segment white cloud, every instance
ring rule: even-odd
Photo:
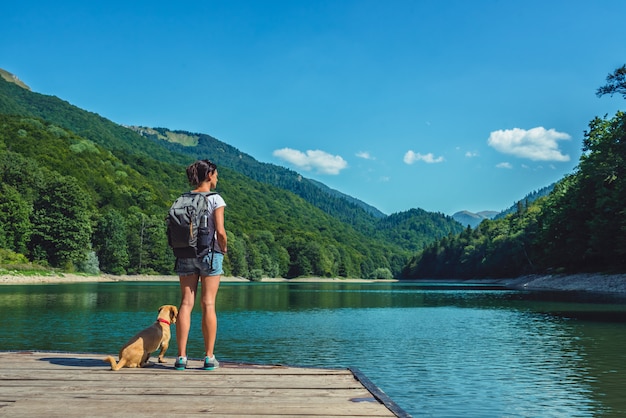
[[[512,169],[513,167],[510,163],[506,162],[503,162],[496,165],[496,168],[508,169]]]
[[[479,155],[478,152],[472,152],[468,151],[465,153],[465,157],[469,158],[473,158],[478,156]]]
[[[357,157],[368,160],[373,160],[376,159],[372,156],[371,156],[369,152],[365,152],[361,151],[356,154]]]
[[[553,129],[547,130],[541,126],[527,130],[517,128],[505,130],[492,131],[488,139],[488,145],[502,153],[530,159],[534,161],[570,161],[569,155],[565,155],[559,150],[557,141],[571,139],[569,134],[558,132]]]
[[[417,153],[409,149],[404,156],[403,161],[407,164],[412,164],[417,161],[422,161],[428,163],[439,163],[444,161],[444,158],[440,156],[440,157],[435,158],[432,153],[425,154]]]
[[[284,148],[273,151],[273,155],[296,166],[301,169],[308,171],[315,170],[321,174],[326,174],[337,175],[342,170],[346,168],[348,164],[341,156],[335,156],[320,150],[308,150],[304,153],[300,151],[289,148]]]

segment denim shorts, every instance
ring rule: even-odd
[[[195,274],[199,274],[201,276],[215,276],[223,274],[223,260],[224,256],[222,253],[214,252],[208,254],[202,261],[196,258],[181,258],[177,259],[175,269],[176,273],[180,276],[186,276]],[[210,262],[212,257],[212,263]]]

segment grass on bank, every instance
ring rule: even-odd
[[[10,250],[0,248],[0,275],[25,276],[56,276],[63,275],[63,273],[69,273],[89,276],[90,274],[71,271],[65,271],[61,269],[55,268],[31,262],[22,254],[16,253]]]

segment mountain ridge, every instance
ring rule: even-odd
[[[500,211],[495,211],[487,210],[475,213],[465,210],[455,212],[452,216],[453,219],[465,226],[469,226],[474,228],[480,224],[483,220],[488,219],[493,219]]]
[[[165,128],[151,128],[133,125],[125,125],[115,124],[118,126],[152,139],[156,139],[180,147],[177,151],[187,148],[183,155],[194,155],[189,149],[197,147],[201,138],[210,138],[220,144],[217,149],[225,147],[235,150],[239,153],[242,161],[254,161],[254,164],[273,166],[287,173],[292,173],[296,182],[304,182],[314,186],[329,196],[341,199],[365,211],[375,219],[381,219],[388,216],[377,208],[347,194],[331,188],[321,182],[307,178],[296,172],[281,166],[260,162],[253,157],[207,134],[196,134],[181,130],[172,130]],[[505,212],[509,213],[514,207],[497,212],[489,210],[473,213],[469,211],[459,211],[449,216],[467,227],[466,221],[474,227],[473,223],[482,221],[484,219],[491,219],[492,213],[500,213]],[[6,81],[20,87],[29,92],[33,91],[14,74],[0,68],[0,75]],[[65,101],[54,96],[41,96],[58,99],[69,107],[76,107]],[[291,191],[299,195],[301,191],[299,187],[291,187]],[[49,115],[41,111],[37,116],[47,119]],[[254,170],[249,170],[245,174],[254,179]],[[353,218],[352,214],[342,216],[348,220]],[[103,119],[100,115],[84,110],[86,112]],[[206,157],[197,154],[198,159]],[[21,107],[17,113],[25,110]],[[232,164],[226,164],[230,166],[237,167]],[[403,212],[412,210],[408,208]]]
[[[207,134],[192,133],[184,130],[170,130],[167,128],[152,128],[132,125],[127,127],[146,137],[154,139],[154,138],[174,144],[178,144],[188,151],[199,145],[202,138],[209,138],[239,154],[239,164],[226,161],[233,168],[245,169],[242,166],[246,161],[265,166],[272,167],[277,170],[279,175],[288,176],[295,172],[284,167],[269,163],[260,162],[250,155]],[[323,183],[312,179],[307,178],[298,173],[297,174],[298,181],[308,182],[317,187],[325,193],[331,196],[342,198],[360,207],[377,218],[384,218],[386,215],[378,209],[354,197],[329,187]],[[255,176],[255,166],[246,174],[252,177]],[[298,193],[298,190],[294,188],[294,192]]]
[[[193,133],[181,130],[171,130],[161,127],[155,128],[131,126],[128,128],[171,150],[195,158],[204,158],[208,155],[216,163],[236,170],[255,180],[288,190],[303,198],[324,211],[358,228],[372,229],[377,220],[384,218],[386,215],[374,207],[353,197],[333,189],[319,182],[306,178],[299,173],[281,166],[269,163],[260,162],[250,155],[210,135],[201,133]]]
[[[22,81],[15,75],[7,71],[0,68],[0,77],[1,77],[8,82],[15,84],[27,90],[31,91],[31,88]]]
[[[187,189],[183,168],[198,157],[215,159],[223,169],[220,190],[229,200],[228,230],[233,236],[232,254],[226,266],[231,274],[277,277],[276,274],[292,277],[304,275],[359,277],[389,277],[400,272],[410,253],[437,239],[462,230],[461,225],[446,215],[412,210],[392,218],[381,218],[374,209],[369,211],[349,199],[306,179],[294,171],[257,161],[233,147],[205,134],[172,134],[160,127],[163,138],[149,138],[99,115],[77,107],[55,96],[36,93],[0,78],[0,113],[6,120],[0,140],[0,162],[8,169],[2,174],[5,187],[21,190],[25,187],[20,177],[6,177],[18,162],[58,172],[54,176],[75,176],[74,188],[81,188],[92,202],[87,206],[92,213],[95,230],[102,230],[101,222],[129,222],[128,241],[125,251],[129,251],[130,265],[115,267],[116,271],[170,271],[172,264],[165,257],[167,244],[162,242],[160,230],[166,205]],[[148,254],[135,248],[144,238],[135,234],[146,227],[155,229],[150,235],[155,242]],[[21,205],[27,211],[31,209],[39,190],[29,190]],[[94,247],[100,260],[104,260],[99,236],[94,236]],[[107,171],[91,172],[91,167],[99,167],[104,161]],[[120,187],[113,184],[118,178],[132,181]],[[0,218],[0,229],[9,227]],[[90,245],[84,245],[82,251],[89,251]]]

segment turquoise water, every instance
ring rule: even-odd
[[[622,394],[626,383],[626,301],[608,295],[586,296],[575,293],[519,292],[484,286],[436,285],[409,283],[222,283],[218,297],[219,328],[216,355],[223,360],[336,368],[355,367],[361,370],[402,408],[414,416],[453,417],[585,417],[626,415],[626,402]],[[54,350],[117,354],[120,347],[133,335],[155,321],[157,308],[163,304],[179,304],[179,291],[176,283],[147,283],[123,282],[62,285],[0,286],[0,308],[6,317],[0,323],[0,350]],[[189,356],[200,358],[203,346],[197,304],[189,345]],[[176,355],[174,334],[168,357]]]

